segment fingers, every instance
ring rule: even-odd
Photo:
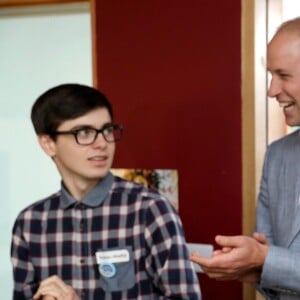
[[[196,253],[192,253],[190,257],[191,261],[192,261],[200,265],[204,273],[211,278],[215,279],[219,281],[232,280],[239,280],[240,276],[247,270],[240,268],[239,264],[236,262],[234,256],[233,258],[229,257],[230,253],[226,252],[225,253],[221,251],[220,254],[209,258],[198,255]]]
[[[42,300],[55,300],[55,298],[51,296],[47,296],[47,295],[43,297]]]
[[[205,256],[200,256],[198,253],[194,252],[192,252],[190,258],[190,260],[202,266],[203,265],[205,265],[209,263],[210,258],[204,257]]]
[[[238,280],[251,283],[259,281],[261,271],[261,267],[265,259],[268,249],[268,242],[266,236],[260,233],[254,233],[253,237],[245,236],[227,236],[219,235],[215,237],[216,242],[221,248],[214,251],[212,257],[204,257],[196,253],[191,253],[190,260],[200,265],[203,271],[211,278],[218,280]]]
[[[220,280],[220,281],[229,280],[234,280],[238,279],[239,275],[239,270],[237,270],[234,268],[228,267],[224,268],[219,265],[220,264],[215,262],[211,262],[209,263],[201,266],[202,269],[207,276],[213,279]]]
[[[244,236],[240,235],[236,236],[229,236],[217,235],[215,239],[216,243],[222,247],[231,248],[241,247],[249,238],[249,237]]]
[[[38,290],[32,299],[36,300],[41,298],[44,300],[73,300],[78,299],[78,298],[73,288],[66,284],[57,276],[51,276],[41,282]]]
[[[216,249],[218,250],[214,250],[212,254],[212,256],[216,256],[219,255],[223,253],[223,250],[221,249]]]
[[[215,250],[213,254],[216,255],[226,253],[230,253],[228,252],[232,251],[233,248],[229,247],[223,247],[223,248],[219,250]]]
[[[257,240],[259,242],[263,244],[268,244],[268,240],[265,235],[261,233],[256,232],[254,233],[253,234],[253,238]]]
[[[231,266],[235,266],[232,263],[232,259],[227,256],[231,254],[228,252],[216,251],[216,255],[215,252],[212,257],[205,257],[200,255],[196,253],[195,252],[191,254],[190,259],[192,261],[200,265],[202,269],[208,273],[223,272],[225,269],[227,273],[229,269],[231,269]]]
[[[254,238],[246,236],[220,236],[216,236],[216,241],[222,248],[219,250],[215,250],[212,257],[208,258],[195,254],[191,255],[191,260],[196,263],[199,264],[204,271],[209,277],[221,280],[226,280],[237,279],[244,273],[255,267],[259,267],[264,258],[266,250],[261,248],[266,247]],[[257,237],[262,241],[266,240],[262,234]]]

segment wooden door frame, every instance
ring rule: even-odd
[[[242,0],[242,30],[241,35],[242,67],[242,227],[244,235],[249,235],[252,233],[255,222],[255,200],[256,192],[254,187],[256,179],[255,174],[255,116],[254,93],[255,89],[254,78],[254,19],[254,1],[248,0]],[[243,287],[243,300],[255,300],[255,290],[250,285],[244,284]]]
[[[247,235],[251,235],[255,226],[255,217],[256,200],[259,189],[261,175],[264,156],[268,142],[268,128],[267,73],[265,64],[267,41],[267,30],[268,26],[267,22],[268,8],[269,0],[242,0],[242,33],[241,37],[242,61],[242,193],[243,211],[242,209],[243,234]],[[248,300],[261,299],[261,297],[250,284],[244,284],[243,291],[243,300]]]
[[[89,0],[0,0],[0,8],[7,7],[25,6],[34,5],[40,5],[59,4],[75,3],[82,2],[89,2]]]

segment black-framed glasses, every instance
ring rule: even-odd
[[[82,145],[89,145],[94,143],[97,138],[98,134],[101,133],[106,141],[106,142],[111,143],[116,142],[120,140],[122,136],[123,129],[122,125],[119,125],[111,124],[109,125],[105,125],[103,128],[99,129],[87,126],[72,130],[66,131],[56,131],[51,133],[51,135],[62,135],[67,134],[74,135],[77,144]]]

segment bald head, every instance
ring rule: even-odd
[[[300,36],[300,17],[296,17],[296,18],[283,22],[278,28],[275,34],[275,36],[280,33],[283,32],[289,32],[297,34]]]

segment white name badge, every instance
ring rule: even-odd
[[[120,250],[101,251],[97,251],[96,254],[96,259],[98,264],[100,264],[104,262],[116,263],[127,262],[130,260],[129,251],[126,249],[122,249]]]

